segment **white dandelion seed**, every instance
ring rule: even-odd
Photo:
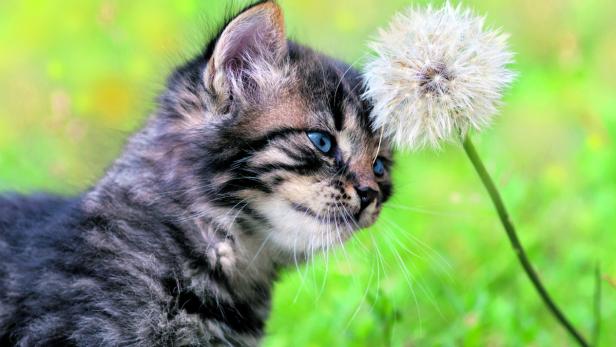
[[[374,108],[371,116],[376,127],[401,148],[417,149],[427,146],[438,148],[442,141],[454,138],[460,133],[464,135],[471,129],[480,130],[490,123],[497,110],[504,90],[512,81],[515,74],[506,67],[513,61],[513,54],[508,50],[507,35],[497,30],[484,30],[484,18],[476,16],[470,11],[448,3],[439,9],[427,8],[411,8],[395,16],[389,27],[379,31],[378,38],[370,46],[375,54],[367,64],[365,69],[366,91],[365,96],[372,101]]]

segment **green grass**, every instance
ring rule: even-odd
[[[323,256],[312,264],[286,270],[277,288],[265,346],[551,346],[574,345],[541,303],[516,260],[483,188],[461,148],[451,145],[438,152],[398,153],[395,171],[396,193],[378,224],[341,249]],[[478,150],[498,185],[532,261],[553,296],[576,326],[589,338],[593,323],[594,265],[599,262],[604,273],[601,346],[616,346],[616,286],[616,246],[616,49],[615,2],[595,0],[497,1],[465,1],[487,17],[487,23],[510,32],[520,77],[506,97],[506,104],[492,129],[475,138]],[[0,190],[76,192],[92,184],[119,151],[126,136],[141,123],[153,106],[152,101],[173,65],[197,51],[211,20],[218,21],[224,12],[225,1],[80,1],[0,0]],[[330,54],[359,65],[366,51],[365,40],[397,10],[416,2],[369,0],[282,0],[290,36]]]

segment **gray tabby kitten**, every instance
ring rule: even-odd
[[[359,73],[348,66],[285,39],[282,11],[273,1],[262,1],[249,7],[228,23],[199,56],[173,72],[159,100],[159,106],[142,130],[130,139],[123,153],[94,187],[78,197],[6,195],[0,198],[0,346],[258,346],[270,308],[272,286],[281,267],[309,259],[314,252],[342,243],[357,230],[373,224],[391,191],[389,168],[391,164],[390,150],[373,130],[368,115],[370,108],[361,98],[362,84]]]

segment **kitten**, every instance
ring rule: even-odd
[[[356,231],[373,223],[391,192],[390,174],[391,156],[387,143],[380,141],[368,117],[370,106],[361,100],[362,82],[359,74],[349,66],[285,39],[282,10],[273,1],[261,1],[245,9],[227,24],[202,53],[173,73],[159,100],[159,107],[141,130],[130,139],[122,155],[94,187],[78,197],[28,196],[5,196],[0,199],[0,346],[36,346],[49,345],[74,346],[258,346],[270,308],[272,286],[281,267],[308,259],[316,252],[342,243]]]

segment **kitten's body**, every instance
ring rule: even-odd
[[[79,197],[15,196],[0,198],[0,345],[30,346],[47,345],[111,346],[124,345],[159,346],[258,346],[270,307],[271,288],[280,267],[309,258],[314,251],[342,243],[357,229],[372,224],[390,193],[389,174],[376,169],[375,158],[389,163],[387,145],[379,142],[368,119],[368,107],[361,99],[361,80],[356,70],[285,40],[280,9],[268,1],[253,5],[228,24],[203,54],[174,72],[160,100],[159,108],[143,129],[130,140],[124,152],[95,187]]]
[[[194,221],[183,221],[168,217],[151,204],[145,205],[128,195],[110,202],[113,207],[99,205],[90,212],[84,211],[82,198],[66,199],[39,196],[34,198],[15,197],[0,199],[0,260],[0,320],[2,335],[1,346],[18,345],[22,346],[49,345],[109,346],[126,345],[159,346],[198,345],[255,346],[262,333],[269,306],[271,285],[275,275],[273,263],[266,267],[252,269],[260,274],[241,273],[246,270],[234,263],[237,252],[226,231],[213,229],[211,224],[196,225]],[[24,218],[15,219],[16,212]]]

